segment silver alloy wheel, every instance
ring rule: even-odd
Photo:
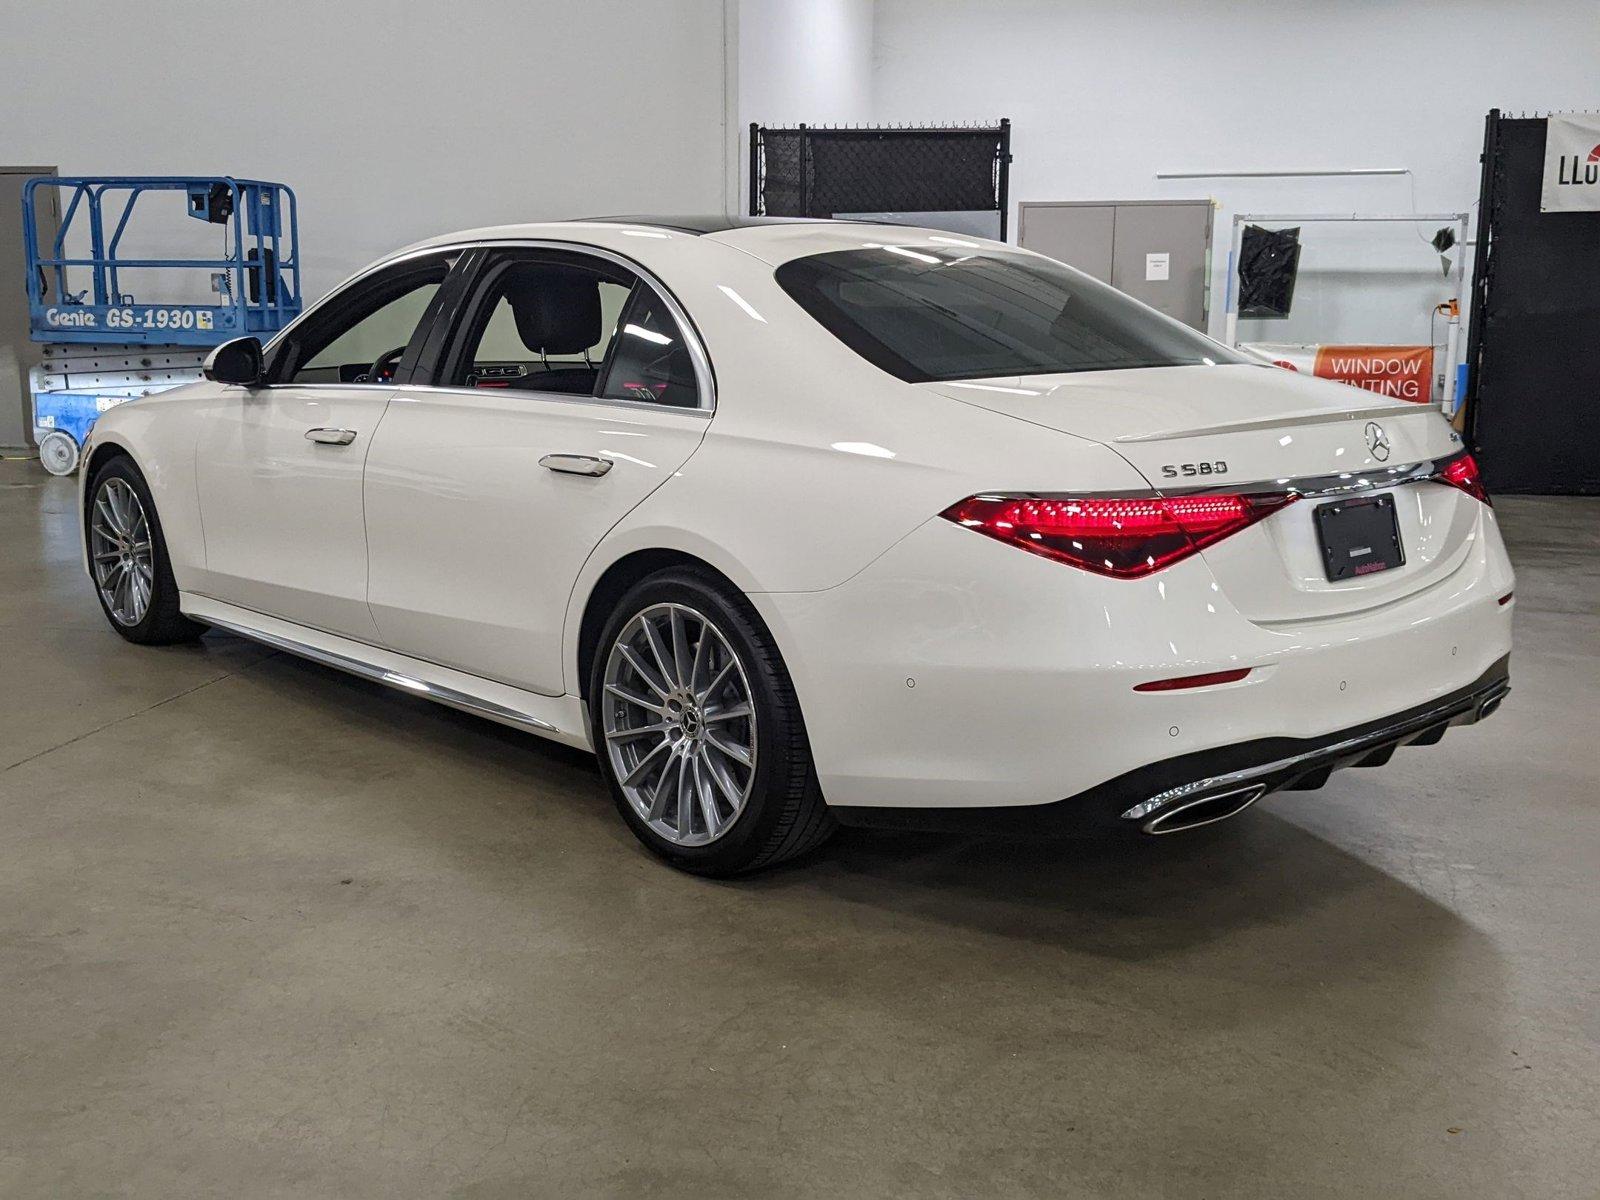
[[[129,628],[138,624],[147,612],[153,588],[153,556],[149,523],[138,495],[124,479],[113,477],[103,483],[94,497],[90,529],[90,552],[95,581],[107,609],[119,624]]]
[[[624,627],[610,649],[603,679],[602,730],[607,758],[629,804],[654,833],[677,846],[704,846],[723,836],[745,808],[753,784],[756,764],[756,717],[750,685],[743,666],[727,639],[705,615],[680,603],[657,603],[637,613]]]

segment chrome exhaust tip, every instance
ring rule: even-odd
[[[1185,831],[1221,821],[1237,815],[1252,805],[1267,792],[1267,785],[1260,783],[1200,796],[1173,804],[1149,817],[1141,826],[1142,832],[1152,835],[1161,835]]]
[[[1476,719],[1480,721],[1493,714],[1500,706],[1508,694],[1509,689],[1505,689],[1486,698],[1479,704],[1476,714]]]

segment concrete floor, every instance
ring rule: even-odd
[[[1213,1196],[1596,1196],[1600,1157],[1600,502],[1503,499],[1498,505],[1519,567],[1515,693],[1495,720],[1313,792],[1284,795],[1217,829],[1131,845],[1013,845],[934,837],[843,835],[811,861],[736,885],[700,881],[665,870],[632,842],[585,757],[224,636],[192,648],[136,649],[109,632],[76,565],[73,486],[25,463],[0,462],[0,1194],[7,1196]]]

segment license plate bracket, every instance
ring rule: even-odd
[[[1388,570],[1404,565],[1405,559],[1393,497],[1385,494],[1332,501],[1317,506],[1313,514],[1328,580],[1335,582]]]

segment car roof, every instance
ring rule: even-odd
[[[731,214],[670,215],[646,215],[631,214],[578,218],[585,223],[643,225],[702,235],[727,232],[731,230],[777,225],[786,226],[835,222],[836,218],[793,217]]]
[[[855,220],[714,215],[702,216],[615,216],[538,223],[512,224],[466,230],[435,236],[394,252],[383,261],[433,247],[471,243],[526,240],[574,241],[601,246],[650,262],[638,238],[687,239],[721,243],[776,266],[795,257],[885,243],[909,246],[929,244],[1024,253],[1020,248],[969,235],[928,228]]]

